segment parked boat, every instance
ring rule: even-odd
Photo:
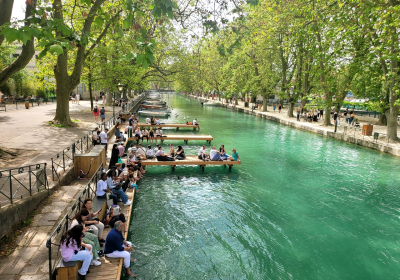
[[[155,108],[159,109],[166,108],[162,105],[159,105],[145,104],[141,104],[141,107],[144,108]]]
[[[148,116],[153,117],[151,116],[158,117],[167,117],[171,114],[170,113],[169,111],[155,111],[145,110],[143,111],[138,111],[138,114],[142,116]]]

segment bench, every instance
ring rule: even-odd
[[[78,270],[80,269],[82,261],[75,261],[65,262],[61,260],[57,267],[57,273],[56,280],[66,280],[79,279]]]
[[[0,110],[4,109],[2,110],[6,111],[6,106],[5,102],[0,102]]]

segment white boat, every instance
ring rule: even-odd
[[[166,111],[153,111],[145,110],[143,111],[138,111],[138,114],[142,116],[148,116],[153,117],[151,116],[158,117],[168,117],[170,114],[170,112]]]
[[[205,102],[204,101],[203,106],[219,106],[219,103],[215,102]]]

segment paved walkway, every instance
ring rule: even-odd
[[[94,128],[96,125],[92,116],[90,106],[90,101],[80,101],[79,105],[70,103],[70,111],[71,119],[77,119],[82,121],[76,122],[80,125],[78,127],[66,128],[53,127],[48,124],[54,117],[56,109],[56,103],[46,105],[37,107],[37,106],[26,109],[16,110],[4,112],[0,112],[0,125],[3,133],[0,134],[0,147],[15,148],[41,151],[39,155],[26,161],[25,165],[33,164],[39,162],[44,162],[51,163],[51,157],[65,148]],[[112,109],[108,108],[108,114],[106,114],[106,119],[112,116]]]
[[[376,125],[379,119],[377,118],[365,116],[356,116],[356,118],[360,120],[360,127],[364,124],[370,123],[374,125],[374,132],[386,134],[387,132],[387,127],[382,125]],[[287,115],[288,109],[286,106],[281,110],[281,113],[278,112],[278,108],[274,113],[272,105],[267,107],[268,112],[263,112],[259,110],[254,110],[254,112],[271,116],[290,121],[296,121],[296,117],[290,119]],[[313,123],[301,121],[301,123],[307,126],[313,127],[317,127],[324,130],[334,132],[334,125],[328,127],[324,126],[322,120],[317,123]],[[244,110],[252,111],[251,107],[254,106],[254,103],[250,103],[249,107],[245,107],[243,101],[238,101],[239,105],[235,106]],[[341,124],[344,125],[346,120],[342,119]],[[227,104],[223,99],[220,103]],[[398,135],[400,138],[400,129],[398,129]],[[208,100],[205,98],[199,98],[197,99]],[[220,102],[217,100],[212,100],[215,102]],[[212,102],[211,98],[207,99]],[[296,115],[296,111],[294,111],[294,115]]]

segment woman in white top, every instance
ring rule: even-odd
[[[155,140],[157,144],[157,138],[160,138],[162,143],[162,132],[161,128],[158,128],[156,131],[156,135]]]
[[[70,225],[69,228],[70,229],[77,225],[81,225],[85,228],[83,228],[83,232],[85,235],[82,240],[85,244],[89,244],[92,248],[93,258],[91,265],[94,265],[99,266],[101,263],[97,260],[104,255],[104,253],[101,249],[98,237],[94,234],[87,231],[91,229],[89,228],[91,227],[85,226],[84,222],[89,214],[89,211],[86,209],[81,209],[75,216]]]
[[[80,95],[78,92],[76,95],[76,101],[79,106]]]

